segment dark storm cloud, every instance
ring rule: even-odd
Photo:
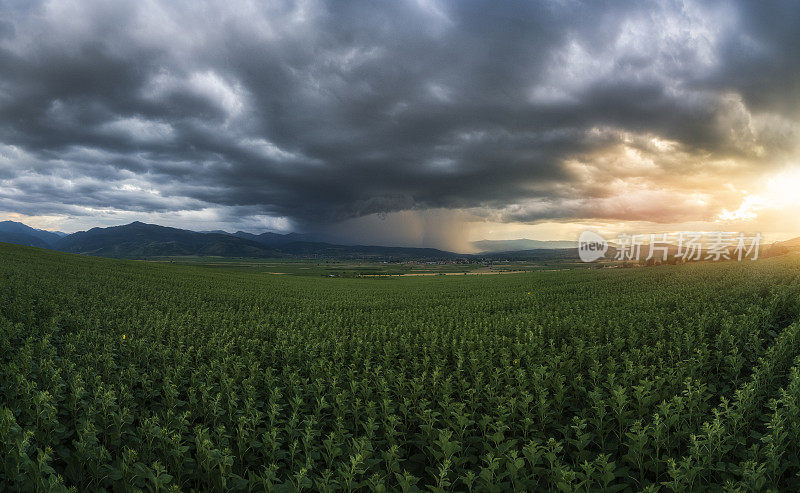
[[[412,209],[463,209],[501,221],[640,216],[640,212],[591,205],[612,195],[615,168],[604,168],[602,153],[631,140],[664,139],[686,158],[679,163],[644,145],[637,147],[664,173],[694,173],[703,161],[738,158],[747,166],[766,166],[797,142],[800,59],[797,25],[799,6],[790,2],[506,2],[439,2],[432,0],[384,2],[85,2],[0,2],[0,209],[29,214],[102,214],[106,208],[124,211],[217,210],[226,219],[233,213],[284,217],[305,228],[365,215]],[[568,164],[578,161],[593,169],[590,182]],[[670,220],[687,212],[672,204]]]

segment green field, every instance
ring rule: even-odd
[[[483,274],[502,273],[524,271],[586,268],[593,267],[573,260],[554,260],[546,262],[524,261],[447,262],[401,261],[393,262],[347,260],[279,259],[256,259],[190,256],[178,256],[176,257],[150,257],[138,261],[163,263],[221,269],[232,269],[249,272],[272,274],[287,274],[307,276],[349,277],[372,276],[427,275]]]
[[[311,275],[271,275],[273,267],[202,261],[181,263],[108,260],[3,244],[0,253],[0,491],[106,490],[111,491],[678,491],[800,489],[800,262],[787,258],[632,269],[588,269],[496,275],[327,278],[323,266]]]

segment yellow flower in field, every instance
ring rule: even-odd
[[[518,365],[518,361],[516,358],[514,361],[515,366],[517,363]]]
[[[123,341],[124,340],[126,339],[126,335],[124,333],[122,336]]]

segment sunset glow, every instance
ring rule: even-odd
[[[503,6],[429,0],[393,2],[391,9],[357,1],[344,9],[322,2],[208,2],[177,7],[171,3],[39,2],[6,5],[0,30],[0,50],[5,64],[0,76],[0,217],[67,232],[137,220],[185,228],[309,233],[331,241],[431,246],[469,252],[475,239],[571,239],[587,225],[607,233],[748,227],[777,240],[799,234],[797,192],[800,181],[800,89],[798,85],[797,9],[789,3],[760,6],[747,2],[622,2],[610,7],[550,2]]]

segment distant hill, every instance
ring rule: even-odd
[[[258,235],[241,231],[237,231],[234,235],[238,237],[249,239],[263,244],[272,246],[277,245],[283,245],[294,242],[315,242],[315,239],[307,235],[296,233],[291,233],[283,234],[271,232],[266,232]]]
[[[464,258],[469,256],[431,248],[400,247],[357,245],[340,245],[321,242],[293,242],[273,247],[287,254],[306,257],[355,258],[390,259],[415,259],[442,260]]]
[[[65,233],[55,232],[32,228],[22,223],[11,221],[2,221],[0,224],[0,238],[8,238],[0,241],[11,243],[16,243],[31,246],[43,246],[45,247],[54,245]],[[29,237],[35,238],[43,242],[38,244],[31,244]],[[16,241],[9,241],[13,238],[16,238],[23,243]]]
[[[224,234],[203,233],[137,222],[126,225],[103,228],[94,228],[88,231],[75,233],[62,238],[52,247],[61,251],[111,257],[140,257],[194,255],[237,257],[259,257],[280,256],[279,252],[270,250],[263,245],[253,241]]]
[[[484,253],[493,252],[506,252],[532,250],[577,248],[577,241],[545,241],[526,239],[517,239],[513,240],[483,240],[472,242],[473,247]]]
[[[773,246],[783,247],[791,249],[795,249],[800,248],[800,237],[796,237],[791,239],[780,242],[774,243]]]
[[[293,232],[285,234],[266,232],[259,235],[238,230],[233,236],[253,241],[279,251],[284,255],[310,257],[351,258],[368,258],[415,259],[419,258],[432,259],[446,259],[460,257],[462,255],[432,248],[424,248],[335,244],[319,241],[308,235]]]
[[[108,257],[130,258],[196,255],[207,256],[265,258],[270,257],[367,258],[387,260],[396,259],[428,259],[437,260],[463,258],[462,255],[430,248],[418,248],[351,245],[346,246],[312,241],[297,241],[307,236],[291,233],[284,235],[276,233],[267,233],[256,235],[240,232],[235,234],[210,232],[204,233],[136,222],[127,225],[93,229],[64,236],[50,246],[35,242],[29,237],[12,237],[6,242],[35,246],[43,246],[66,252]]]
[[[15,233],[0,231],[0,242],[7,243],[44,248],[50,248],[51,245],[37,237],[23,233]]]
[[[791,239],[766,245],[762,245],[762,257],[767,257],[783,255],[800,250],[800,237],[796,237]]]

